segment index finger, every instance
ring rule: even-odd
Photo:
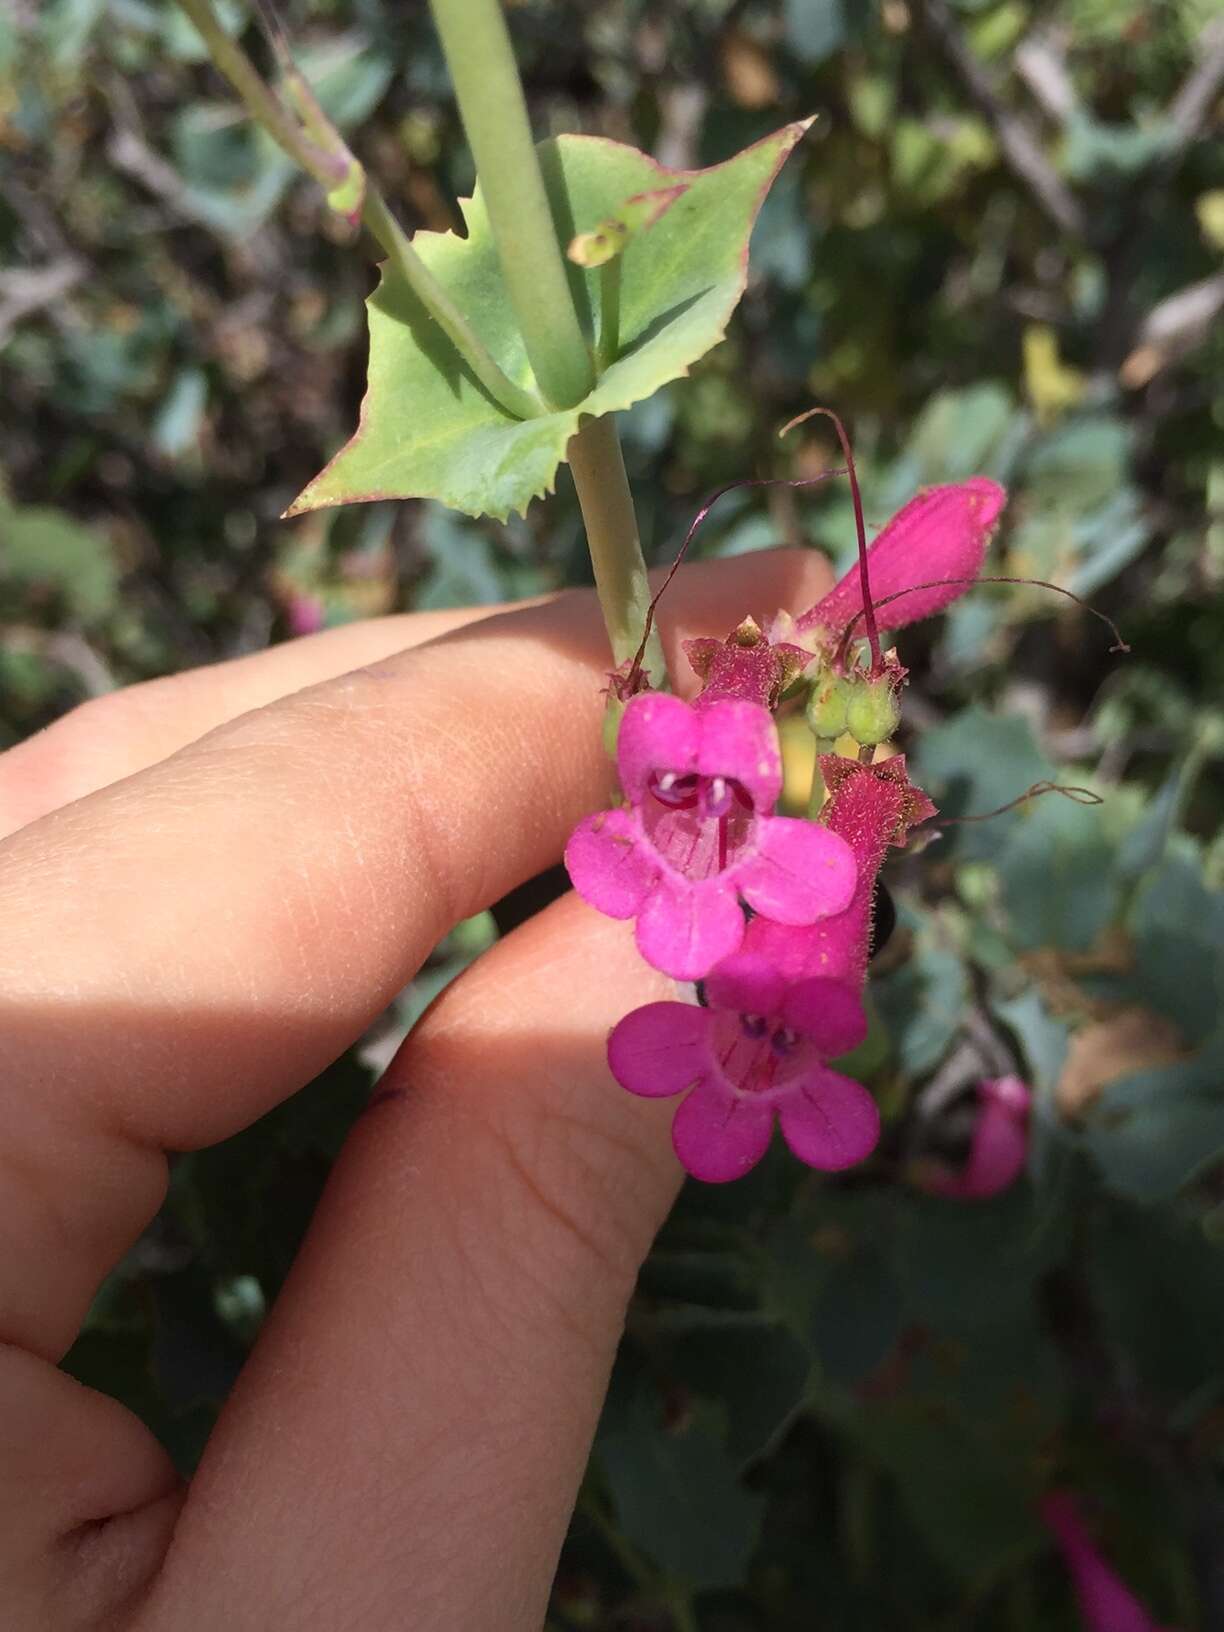
[[[503,606],[480,606],[390,615],[358,621],[275,644],[265,649],[149,680],[86,701],[0,756],[0,838],[68,803],[161,761],[223,723],[295,692],[427,642],[510,608]]]
[[[0,1338],[56,1358],[67,1346],[102,1275],[155,1212],[165,1188],[164,1150],[206,1145],[240,1129],[320,1070],[379,1014],[446,929],[557,859],[573,823],[607,796],[610,773],[600,745],[601,671],[608,662],[594,598],[579,595],[493,619],[243,716],[154,767],[37,821],[0,845],[0,1018],[7,1054],[0,1118],[0,1156],[10,1175],[0,1208],[9,1284],[0,1284]],[[685,633],[723,633],[745,614],[812,598],[824,562],[798,552],[777,552],[693,570],[684,588]]]

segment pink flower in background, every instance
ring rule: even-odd
[[[319,632],[325,625],[325,609],[321,598],[316,595],[294,590],[289,595],[286,602],[287,621],[292,635],[301,636]]]
[[[1057,1541],[1073,1581],[1080,1617],[1086,1632],[1162,1632],[1162,1628],[1126,1586],[1097,1549],[1084,1523],[1076,1497],[1068,1491],[1053,1491],[1041,1503],[1041,1519]]]
[[[565,862],[576,891],[592,906],[614,918],[636,918],[637,945],[649,964],[678,979],[699,979],[739,948],[745,933],[739,898],[780,924],[807,924],[845,909],[854,895],[857,871],[853,852],[845,840],[817,823],[773,816],[783,774],[777,734],[770,713],[758,704],[725,698],[698,708],[668,694],[644,693],[628,702],[620,727],[617,750],[618,774],[629,807],[601,812],[581,822],[566,847]]]
[[[989,1199],[1011,1186],[1025,1169],[1028,1151],[1028,1129],[1032,1092],[1017,1076],[981,1081],[977,1088],[979,1105],[968,1158],[960,1173],[932,1173],[922,1180],[923,1188],[936,1195],[971,1200]]]
[[[631,1013],[614,1028],[607,1047],[611,1070],[624,1089],[646,1097],[666,1097],[690,1091],[675,1115],[672,1134],[676,1154],[691,1175],[707,1182],[724,1182],[744,1175],[765,1155],[776,1117],[789,1148],[800,1159],[816,1169],[841,1170],[865,1159],[879,1141],[880,1121],[876,1103],[864,1086],[829,1068],[827,1062],[858,1045],[866,1034],[866,1019],[856,991],[844,982],[814,979],[791,985],[764,960],[741,955],[722,964],[706,981],[708,1009],[678,1002],[655,1002]]]
[[[872,597],[877,604],[882,628],[896,629],[932,616],[966,592],[981,569],[988,540],[1006,502],[1006,490],[986,477],[973,477],[961,483],[931,488],[921,492],[892,517],[869,547],[867,556]],[[863,608],[860,572],[857,563],[819,603],[795,621],[799,633],[823,630],[835,641]],[[952,579],[961,581],[921,589],[909,586]]]

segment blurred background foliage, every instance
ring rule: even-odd
[[[648,554],[665,562],[703,496],[730,477],[812,473],[835,458],[817,423],[779,443],[775,428],[817,400],[852,424],[870,521],[879,525],[918,485],[985,471],[1013,489],[992,570],[1063,584],[1119,620],[1132,654],[1112,657],[1104,628],[1072,604],[1030,586],[986,585],[901,643],[912,674],[903,747],[946,814],[988,811],[1044,777],[1095,789],[1099,807],[1048,798],[993,822],[947,829],[890,874],[900,925],[876,963],[874,1031],[859,1065],[885,1105],[888,1132],[877,1159],[835,1183],[776,1158],[728,1190],[689,1186],[646,1266],[550,1611],[555,1632],[782,1632],[788,1628],[1051,1629],[1076,1625],[1067,1579],[1034,1517],[1038,1494],[1053,1482],[1083,1491],[1103,1546],[1162,1621],[1196,1632],[1224,1628],[1224,1036],[1220,1019],[1224,956],[1224,142],[1224,26],[1219,0],[520,0],[511,16],[538,133],[603,132],[679,165],[711,163],[794,116],[821,115],[767,201],[753,244],[751,288],[722,347],[622,422]],[[356,423],[371,265],[307,180],[245,122],[168,0],[8,0],[0,35],[0,747],[115,686],[257,649],[296,632],[396,609],[490,602],[586,579],[581,522],[569,487],[509,527],[475,522],[424,503],[277,517]],[[139,1410],[189,1469],[293,1254],[345,1128],[409,1023],[463,965],[556,887],[546,881],[457,929],[362,1046],[238,1140],[177,1161],[167,1208],[102,1293],[68,1366]],[[287,7],[302,66],[410,226],[449,227],[473,174],[425,7],[380,0],[302,0]],[[968,1204],[923,1194],[923,1164],[962,1157],[975,1082],[1016,1069],[1036,1090],[1029,1175],[995,1200]],[[846,493],[756,488],[720,500],[699,539],[707,555],[808,541],[844,560],[853,535]]]

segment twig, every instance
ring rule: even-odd
[[[661,124],[655,147],[655,158],[659,164],[669,169],[687,169],[695,166],[699,135],[708,100],[708,94],[702,85],[688,83],[668,87],[661,92],[660,101]]]
[[[1167,188],[1209,116],[1216,95],[1224,84],[1224,20],[1216,20],[1203,32],[1199,58],[1171,102],[1164,118],[1170,137],[1128,195],[1124,215],[1105,261],[1109,269],[1109,289],[1099,326],[1099,364],[1108,371],[1120,368],[1134,350],[1134,337],[1147,319],[1140,320],[1135,313],[1134,285],[1150,247],[1152,208],[1160,192]]]
[[[5,174],[0,190],[0,197],[18,219],[35,244],[49,257],[72,258],[73,247],[55,213],[48,205],[44,197],[29,190],[15,174]]]
[[[1078,99],[1067,68],[1061,40],[1057,40],[1050,31],[1038,31],[1025,38],[1017,47],[1014,54],[1015,67],[1034,99],[1053,123],[1062,126],[1071,121],[1078,111]]]
[[[1123,362],[1119,374],[1122,385],[1134,389],[1144,386],[1163,368],[1193,351],[1207,339],[1217,318],[1224,309],[1224,276],[1222,272],[1181,289],[1156,304],[1139,323],[1135,346]]]
[[[40,657],[55,663],[75,675],[87,697],[96,697],[117,690],[118,682],[104,660],[83,635],[71,630],[44,630],[30,626],[10,626],[5,635],[4,643],[10,650]]]
[[[1207,120],[1217,93],[1224,85],[1224,19],[1216,18],[1204,31],[1201,41],[1201,55],[1169,106],[1166,118],[1172,132],[1171,146],[1162,153],[1159,166],[1162,171],[1176,167],[1185,151],[1196,140]]]
[[[966,44],[944,0],[918,0],[918,11],[927,32],[961,80],[969,96],[993,128],[1005,160],[1046,216],[1067,235],[1083,240],[1089,236],[1088,221],[1078,200],[1053,169],[1026,120],[1003,103],[990,76]]]
[[[113,131],[107,143],[107,157],[116,169],[136,180],[150,193],[170,209],[176,217],[201,223],[216,231],[218,223],[199,209],[193,199],[190,189],[173,166],[149,147],[135,130],[125,125]]]
[[[85,277],[86,267],[76,259],[66,258],[34,268],[16,268],[0,271],[0,344],[4,343],[18,323],[35,312],[55,303]]]

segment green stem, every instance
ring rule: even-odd
[[[532,367],[546,400],[558,407],[576,406],[593,388],[594,374],[561,253],[500,0],[430,0],[473,156],[510,298]]]
[[[601,373],[615,362],[619,353],[619,331],[622,254],[616,254],[599,269],[600,323],[596,362]]]
[[[645,564],[641,552],[634,509],[614,419],[586,419],[568,445],[567,453],[584,519],[597,587],[616,667],[633,659],[640,644],[651,597]],[[653,630],[642,661],[655,687],[661,686],[667,674],[658,632]]]
[[[292,159],[327,190],[344,178],[344,163],[311,141],[299,124],[264,81],[239,44],[223,28],[210,0],[179,0],[180,5],[202,37],[214,65],[229,82],[251,115]]]
[[[214,65],[226,77],[253,118],[313,179],[329,192],[354,168],[364,181],[361,221],[388,256],[391,263],[449,339],[470,370],[500,406],[517,419],[537,418],[544,410],[540,399],[507,377],[461,311],[423,263],[379,191],[363,174],[335,132],[335,151],[315,140],[329,135],[324,114],[303,79],[297,88],[307,107],[307,130],[265,82],[239,44],[225,32],[209,0],[178,0],[204,40]],[[286,72],[295,72],[285,54]]]
[[[531,365],[546,399],[557,406],[576,406],[594,388],[594,368],[573,299],[534,143],[507,27],[499,0],[430,0],[476,166],[503,274]],[[569,443],[568,453],[585,525],[600,600],[616,666],[633,658],[641,641],[650,598],[633,505],[614,420],[588,420]],[[652,634],[644,659],[656,687],[666,685],[666,670],[660,641]]]

